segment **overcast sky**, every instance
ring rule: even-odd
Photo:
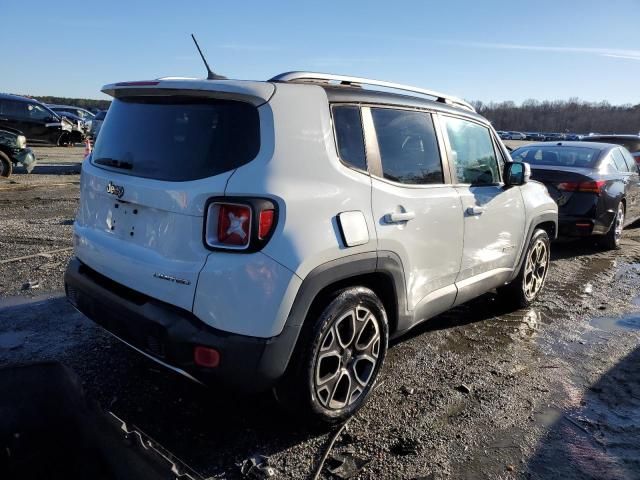
[[[3,0],[0,10],[3,21],[0,31],[1,60],[0,92],[92,98],[108,98],[99,91],[102,85],[117,81],[147,79],[170,75],[203,77],[204,69],[188,34],[195,33],[214,70],[231,78],[267,79],[282,71],[308,70],[364,76],[444,91],[467,99],[487,101],[578,98],[591,101],[606,100],[613,104],[640,103],[640,0],[576,1],[447,1],[439,2],[388,0],[384,2],[351,0],[314,2],[240,1],[154,1],[64,2]]]

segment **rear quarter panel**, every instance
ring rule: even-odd
[[[371,211],[371,180],[368,174],[348,168],[338,158],[327,96],[323,88],[311,85],[277,84],[276,92],[269,102],[261,107],[261,118],[272,118],[274,137],[263,139],[263,149],[269,149],[273,155],[266,155],[237,169],[228,182],[225,195],[264,196],[275,200],[279,207],[279,217],[274,235],[262,251],[304,279],[311,270],[324,263],[342,257],[359,253],[376,251],[376,232]],[[358,211],[364,213],[368,234],[368,241],[361,245],[347,247],[342,240],[336,217],[339,212]]]

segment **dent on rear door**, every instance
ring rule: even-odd
[[[512,268],[523,241],[525,226],[525,214],[523,201],[519,187],[505,188],[497,185],[480,187],[466,186],[457,187],[462,199],[465,222],[464,250],[461,270],[457,282],[494,270]]]

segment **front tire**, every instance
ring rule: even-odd
[[[8,178],[12,172],[12,163],[8,156],[4,152],[0,151],[0,177]]]
[[[503,302],[514,308],[524,308],[530,306],[537,298],[542,290],[546,279],[550,258],[550,242],[549,237],[546,231],[541,229],[536,229],[534,232],[527,248],[522,266],[518,275],[514,280],[507,285],[498,289],[498,294]]]
[[[625,217],[625,206],[623,202],[620,202],[617,208],[613,223],[608,233],[604,237],[601,243],[608,250],[616,250],[620,248],[621,241]]]
[[[388,323],[384,307],[373,291],[363,287],[352,287],[338,292],[318,316],[311,314],[306,334],[301,335],[295,352],[290,361],[290,366],[285,376],[275,389],[276,399],[288,410],[293,411],[315,423],[334,424],[343,421],[357,412],[366,402],[372,391],[385,358],[388,344]]]

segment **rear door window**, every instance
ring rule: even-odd
[[[376,133],[384,178],[403,184],[443,184],[443,169],[432,117],[430,113],[424,112],[399,110],[387,108],[371,108],[371,113]]]
[[[342,161],[355,168],[367,171],[363,131],[360,109],[358,106],[351,105],[333,106],[333,117],[336,140],[339,155]]]
[[[632,173],[638,173],[638,167],[633,157],[630,153],[626,148],[620,150],[627,166],[628,171]]]
[[[612,152],[612,157],[616,166],[616,169],[620,172],[628,172],[628,168],[621,151],[619,148],[615,148]]]
[[[120,173],[166,181],[186,181],[209,177],[234,169],[251,161],[258,153],[260,146],[259,114],[255,106],[245,102],[187,97],[134,97],[136,98],[114,99],[102,126],[92,156],[92,163],[102,168],[113,169]]]
[[[498,163],[491,135],[488,128],[473,122],[453,117],[444,117],[446,128],[450,143],[453,163],[459,183],[475,185],[492,185],[500,182],[500,176]]]

